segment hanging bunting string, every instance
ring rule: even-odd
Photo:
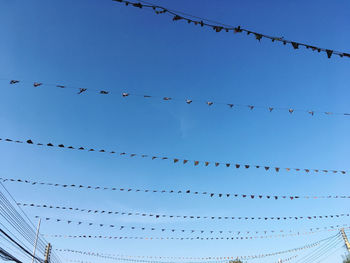
[[[185,103],[188,105],[193,105],[193,103],[199,103],[205,105],[212,108],[217,105],[224,106],[228,109],[232,110],[237,108],[242,109],[246,109],[251,112],[255,112],[257,110],[264,110],[271,113],[272,112],[279,111],[287,113],[292,114],[296,112],[300,112],[305,113],[311,116],[318,114],[329,116],[341,115],[342,116],[350,116],[350,113],[344,113],[328,111],[322,111],[302,109],[291,107],[262,106],[250,104],[244,104],[228,103],[211,100],[201,100],[187,97],[182,99],[177,98],[170,96],[165,96],[131,93],[133,92],[122,91],[117,94],[126,99],[132,97],[140,97],[147,100],[151,99],[155,99],[160,102],[169,102],[169,103],[173,101]],[[19,83],[30,83],[34,87],[38,87],[47,86],[54,87],[62,89],[72,89],[76,91],[76,94],[89,94],[89,90],[96,94],[105,95],[113,95],[114,92],[104,89],[81,88],[59,84],[55,84],[33,81],[35,82],[27,82],[18,80],[14,80],[2,79],[3,80],[9,81],[10,85],[19,85]]]
[[[145,1],[134,2],[125,0],[113,0],[113,1],[125,4],[126,6],[130,6],[142,9],[148,9],[152,10],[157,14],[167,14],[171,17],[174,22],[183,21],[189,24],[197,25],[201,27],[211,28],[213,30],[218,33],[220,32],[235,33],[245,33],[252,36],[259,42],[263,39],[271,40],[273,42],[278,42],[284,45],[289,45],[295,50],[299,49],[299,47],[304,47],[310,50],[325,53],[329,59],[333,55],[337,55],[340,57],[345,57],[350,58],[350,54],[344,52],[338,51],[331,49],[322,48],[318,46],[311,45],[295,41],[285,39],[284,37],[277,37],[264,34],[246,29],[240,26],[236,26],[226,25],[222,23],[198,17],[181,12],[173,10],[168,9],[164,7],[145,2]]]
[[[292,256],[288,258],[280,260],[277,262],[276,263],[288,262],[289,261],[293,260],[299,256],[300,255],[295,255],[293,256]]]
[[[93,263],[89,261],[78,260],[74,259],[65,259],[65,261],[75,263]],[[298,255],[295,255],[288,258],[281,260],[275,263],[278,263],[287,262],[292,260],[298,257]],[[173,262],[168,262],[152,261],[148,261],[146,262],[152,263],[175,263]],[[110,257],[99,256],[99,257],[109,259],[120,260],[122,259]],[[224,261],[212,261],[215,262],[227,262],[227,260],[222,260]],[[135,260],[134,262],[144,262],[146,261],[139,261]]]
[[[275,256],[283,254],[291,253],[308,249],[318,246],[323,242],[332,238],[340,234],[335,235],[322,240],[300,247],[277,252],[252,255],[244,256],[223,256],[201,257],[186,257],[164,256],[135,256],[119,254],[103,253],[100,252],[84,251],[68,249],[54,249],[57,251],[74,253],[83,255],[94,256],[104,256],[117,258],[121,260],[129,260],[133,259],[140,260],[186,260],[196,261],[199,260],[203,262],[221,262],[229,260],[237,259],[241,259],[245,260],[252,259],[262,258]]]
[[[124,188],[110,187],[90,186],[86,186],[79,184],[63,184],[43,182],[39,182],[20,179],[6,178],[0,177],[0,181],[5,182],[23,183],[31,185],[39,185],[57,187],[77,189],[83,189],[109,191],[116,191],[125,193],[127,192],[142,193],[140,192],[147,193],[170,194],[183,194],[188,196],[192,195],[222,198],[223,197],[230,198],[255,199],[268,199],[275,200],[282,199],[293,200],[302,198],[303,199],[349,199],[350,196],[340,196],[336,195],[322,196],[315,196],[281,195],[277,195],[243,194],[237,194],[227,193],[225,194],[221,193],[205,192],[201,192],[190,190],[154,190],[146,189]]]
[[[107,154],[117,156],[122,156],[131,158],[136,157],[142,158],[146,158],[150,160],[165,160],[175,164],[181,163],[185,165],[193,164],[193,166],[216,167],[221,167],[241,169],[251,169],[253,168],[265,171],[265,172],[272,171],[277,173],[283,170],[288,172],[292,171],[296,172],[315,173],[320,173],[345,174],[349,173],[349,170],[331,170],[327,169],[305,168],[299,168],[277,167],[264,165],[248,164],[233,163],[229,162],[215,161],[206,161],[195,159],[185,159],[177,157],[161,156],[146,154],[134,153],[120,152],[112,150],[98,149],[88,147],[76,146],[69,146],[62,144],[44,143],[36,142],[30,139],[25,141],[17,140],[6,138],[0,138],[0,142],[5,142],[21,144],[26,144],[43,147],[82,151],[91,152],[95,152]]]
[[[186,263],[198,262],[193,260],[202,260],[199,262],[205,263],[227,262],[229,260],[249,260],[268,257],[273,256],[279,255],[284,253],[288,253],[300,250],[302,249],[292,249],[287,252],[284,251],[275,253],[266,254],[262,254],[249,256],[227,257],[212,257],[214,258],[208,257],[204,258],[186,257],[161,257],[163,256],[155,257],[149,257],[145,256],[141,257],[131,256],[127,256],[123,257],[123,256],[106,253],[96,252],[84,251],[69,249],[54,249],[60,252],[65,252],[87,256],[99,257],[101,258],[118,260],[123,261],[139,262],[152,263],[176,263],[179,261],[159,261],[155,259],[158,258],[162,260],[166,259],[181,260],[192,260]],[[302,248],[306,249],[314,247],[319,244],[313,246]],[[148,258],[152,260],[145,260],[142,258]]]
[[[303,232],[287,234],[263,235],[250,236],[222,237],[203,237],[199,236],[193,237],[165,237],[135,236],[114,236],[92,235],[66,235],[52,234],[54,235],[43,234],[43,236],[53,238],[62,238],[85,239],[95,239],[124,240],[122,239],[129,240],[170,240],[187,241],[185,240],[191,241],[200,240],[205,241],[205,240],[209,241],[218,240],[251,240],[256,239],[279,238],[294,237],[298,236],[309,235],[327,231],[331,232],[335,231],[339,231],[341,229],[329,229],[327,230],[323,230],[308,232]],[[348,227],[343,229],[349,229]]]
[[[177,233],[179,232],[183,233],[198,234],[224,234],[226,233],[239,236],[242,234],[262,234],[267,235],[265,234],[286,233],[299,233],[303,231],[287,230],[282,230],[284,229],[276,230],[247,231],[245,230],[212,230],[204,229],[200,230],[188,229],[161,228],[138,226],[125,226],[112,224],[81,221],[77,221],[57,218],[45,217],[35,216],[35,218],[47,221],[58,223],[64,223],[78,225],[85,225],[91,227],[98,227],[111,228],[122,231],[123,230],[127,230],[156,231]],[[348,227],[347,223],[342,225],[329,226],[323,227],[319,227],[311,228],[307,231],[311,232],[316,231],[326,231],[332,229],[339,229],[344,227]]]
[[[134,216],[151,217],[156,219],[163,218],[170,218],[174,219],[178,218],[185,219],[195,219],[226,220],[300,220],[304,219],[308,220],[338,218],[345,217],[349,217],[350,215],[349,213],[347,214],[321,215],[315,216],[275,216],[271,217],[263,216],[256,216],[252,217],[244,216],[209,216],[177,215],[169,215],[153,213],[129,212],[112,211],[93,209],[76,208],[64,206],[58,206],[50,205],[42,204],[44,205],[29,203],[17,203],[17,205],[25,207],[45,208],[50,209],[57,209],[69,211],[75,211],[84,212],[92,214],[118,215],[127,216]]]

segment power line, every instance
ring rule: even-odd
[[[30,252],[22,246],[11,237],[5,232],[1,229],[0,228],[0,232],[9,239],[12,243],[16,244],[17,248],[18,247],[24,252],[32,257],[33,257],[40,262],[44,262],[43,260],[35,256],[33,256],[31,252]]]
[[[36,235],[35,231],[33,229],[11,203],[0,190],[1,214],[5,219],[17,232],[21,234],[24,238],[31,246],[34,242]],[[0,184],[8,195],[12,200],[17,207],[27,219],[30,224],[34,225],[21,208],[17,204],[14,198],[4,185],[0,181]],[[37,250],[44,255],[47,242],[42,239],[43,238],[38,238],[37,243]],[[55,253],[52,253],[51,258],[51,263],[59,263],[61,262]]]

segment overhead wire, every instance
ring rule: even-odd
[[[10,202],[2,193],[0,190],[0,197],[2,201],[3,204],[5,204],[5,209],[6,209],[11,212],[14,217],[13,221],[18,225],[19,225],[20,229],[17,228],[17,230],[24,234],[30,244],[34,244],[34,241],[36,237],[36,233],[33,228],[35,228],[33,223],[32,222],[20,206],[18,206],[16,201],[14,198],[4,185],[3,185],[1,181],[0,184],[5,191],[12,200],[13,202],[22,213],[27,219],[28,221],[25,220],[20,213],[17,212],[17,211]],[[43,254],[41,255],[44,255],[46,246],[48,242],[43,240],[42,237],[38,236],[37,243],[37,250]],[[58,256],[57,256],[55,252],[51,253],[51,262],[54,263],[59,263],[61,262]],[[31,223],[32,227],[29,225]]]
[[[4,206],[4,208],[3,212],[7,215],[10,220],[12,220],[12,226],[16,228],[18,232],[22,234],[30,244],[34,244],[35,237],[35,233],[18,213],[16,212],[12,206],[1,192],[0,193],[0,198],[1,202]],[[38,246],[38,250],[42,253],[44,253],[45,249],[45,245],[43,244],[39,241]]]
[[[295,263],[298,263],[309,262],[310,259],[319,254],[319,253],[324,251],[328,246],[332,245],[336,242],[339,242],[340,238],[340,236],[338,232],[337,234],[327,241],[325,242],[321,245],[317,247],[317,248],[306,255],[298,259]]]

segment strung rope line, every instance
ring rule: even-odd
[[[265,217],[260,216],[258,217],[236,216],[235,217],[231,216],[204,216],[182,215],[168,215],[153,213],[130,212],[110,211],[94,209],[75,208],[71,207],[61,206],[48,205],[44,204],[22,203],[17,203],[17,205],[25,207],[30,207],[52,209],[56,209],[73,211],[84,212],[92,214],[120,215],[125,216],[136,216],[151,217],[156,219],[163,218],[171,218],[176,219],[174,218],[189,219],[200,219],[223,220],[298,220],[305,219],[309,220],[316,219],[323,219],[332,218],[349,217],[350,214],[345,214],[310,216],[287,216]]]
[[[64,260],[69,262],[76,263],[92,263],[91,261],[87,261],[74,259],[66,259]],[[299,256],[298,255],[294,255],[294,256],[281,260],[275,263],[278,263],[287,262],[292,260]],[[174,263],[172,262],[167,262],[151,261],[137,261],[137,260],[133,262],[142,262],[159,263]],[[122,260],[118,258],[115,259],[111,257],[102,257],[104,258],[118,260]],[[225,261],[213,261],[216,262],[227,262],[227,260]]]
[[[35,218],[40,218],[43,220],[58,223],[64,223],[78,225],[85,225],[91,227],[95,226],[99,227],[112,228],[118,230],[132,230],[153,231],[170,232],[175,233],[173,232],[204,234],[204,233],[209,234],[222,234],[227,233],[235,235],[248,234],[264,234],[273,233],[271,234],[280,233],[299,233],[303,231],[287,230],[272,230],[254,231],[232,230],[203,230],[183,229],[161,228],[148,227],[129,226],[125,226],[112,224],[102,223],[98,223],[82,221],[78,221],[56,218],[35,216]],[[334,229],[338,229],[349,226],[346,224],[341,225],[311,228],[307,231],[311,232],[316,231],[324,231]]]
[[[34,142],[33,140],[29,139],[25,141],[17,140],[6,138],[0,138],[0,142],[7,142],[21,144],[25,143],[30,145],[37,146],[52,148],[56,148],[81,151],[95,152],[118,156],[146,158],[152,160],[166,160],[171,162],[175,164],[181,163],[184,165],[192,163],[195,166],[201,165],[205,167],[211,166],[213,167],[217,167],[221,166],[229,168],[244,169],[256,168],[267,172],[269,171],[273,171],[277,173],[283,170],[288,172],[292,171],[309,173],[312,172],[317,173],[348,174],[350,170],[337,170],[302,168],[291,168],[277,167],[262,165],[243,164],[235,163],[230,163],[215,161],[208,161],[185,159],[174,157],[164,156],[160,156],[145,154],[133,153],[119,152],[112,150],[98,149],[86,147],[78,146],[66,146],[63,144],[43,143]]]
[[[191,241],[200,240],[204,241],[215,240],[248,240],[257,239],[276,238],[293,237],[298,236],[309,235],[322,232],[329,231],[339,231],[339,229],[330,229],[326,230],[322,230],[310,232],[304,232],[288,234],[268,235],[245,236],[227,237],[203,237],[199,236],[193,237],[152,237],[146,236],[148,237],[142,236],[114,236],[92,235],[63,235],[55,234],[51,235],[47,234],[41,234],[46,237],[57,238],[62,238],[85,239],[108,239],[121,240],[125,239],[134,240],[174,240],[183,241],[187,240]],[[350,228],[345,228],[348,229]]]
[[[145,259],[158,260],[204,260],[207,262],[213,262],[213,261],[217,262],[226,261],[230,259],[241,259],[245,260],[250,259],[262,258],[279,255],[294,252],[312,248],[319,246],[323,242],[331,238],[331,237],[301,247],[270,253],[252,255],[244,256],[227,256],[197,257],[186,257],[164,256],[132,256],[119,254],[103,253],[98,252],[84,251],[68,249],[54,249],[61,252],[66,252],[75,253],[83,255],[94,256],[99,256],[116,257],[121,260],[128,260],[132,259],[143,260]]]
[[[146,193],[172,194],[176,194],[195,195],[203,195],[211,197],[216,197],[223,198],[221,197],[232,198],[241,198],[260,199],[264,198],[273,200],[284,199],[288,199],[293,200],[302,198],[303,199],[349,199],[350,196],[299,196],[273,195],[237,194],[226,193],[226,194],[219,193],[205,192],[201,192],[190,190],[154,190],[144,189],[126,188],[108,187],[92,186],[88,186],[73,184],[63,184],[43,182],[39,182],[20,179],[4,178],[0,177],[0,181],[5,182],[23,183],[33,185],[40,185],[47,186],[68,188],[79,189],[84,189],[108,191],[128,192],[141,193],[141,192]]]
[[[316,46],[294,41],[288,40],[283,37],[279,37],[271,36],[264,34],[248,30],[239,26],[235,27],[230,25],[226,25],[221,23],[186,14],[182,12],[177,11],[168,9],[164,7],[156,5],[143,1],[135,2],[123,0],[112,0],[116,2],[123,3],[127,6],[137,7],[138,8],[153,9],[156,14],[167,14],[171,16],[173,21],[176,22],[182,20],[189,24],[200,25],[201,27],[205,27],[213,29],[216,33],[221,32],[245,33],[248,35],[252,35],[256,40],[261,41],[261,39],[267,39],[273,42],[279,42],[285,45],[289,44],[296,50],[300,47],[304,47],[313,51],[321,52],[327,54],[328,59],[333,55],[337,55],[340,57],[346,57],[350,58],[350,54],[343,52],[330,49],[327,49]]]
[[[265,110],[269,112],[282,111],[291,114],[295,112],[302,112],[313,116],[316,114],[322,114],[328,116],[341,115],[346,116],[350,116],[350,113],[345,113],[326,111],[309,110],[303,109],[299,109],[292,107],[259,106],[259,105],[246,104],[226,103],[217,101],[209,100],[203,100],[188,98],[179,99],[174,97],[166,96],[153,95],[132,93],[125,91],[121,92],[118,92],[118,95],[122,96],[123,98],[138,97],[149,100],[150,99],[155,99],[160,102],[160,101],[169,102],[174,101],[181,102],[185,103],[189,105],[193,105],[193,103],[200,103],[209,107],[217,105],[225,106],[228,109],[234,109],[238,108],[242,109],[246,109],[252,112],[258,109],[261,110]],[[35,87],[48,86],[62,89],[66,89],[68,88],[73,89],[79,94],[88,93],[90,90],[97,94],[104,95],[112,95],[115,93],[109,90],[103,89],[103,90],[87,88],[81,88],[59,84],[53,84],[36,81],[29,83],[34,86]],[[18,83],[28,83],[28,82],[18,80],[14,80],[2,79],[8,81],[12,85],[18,85]]]

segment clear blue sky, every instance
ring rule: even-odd
[[[126,7],[108,0],[44,1],[4,0],[0,12],[0,78],[58,83],[95,89],[106,89],[119,93],[123,91],[226,101],[241,104],[270,105],[343,112],[349,111],[349,59],[336,57],[331,59],[304,49],[297,50],[264,40],[260,43],[248,37],[199,28],[142,10]],[[348,170],[350,117],[310,116],[306,114],[237,110],[197,104],[148,102],[140,98],[124,99],[120,96],[76,95],[74,91],[45,87],[33,88],[29,83],[11,87],[7,81],[1,81],[0,111],[1,137],[7,137],[113,149],[130,152],[151,153],[201,159],[268,164],[275,166],[309,167]],[[0,143],[0,176],[53,182],[164,189],[196,189],[205,191],[274,194],[349,194],[349,177],[338,175],[310,175],[281,172],[277,174],[256,170],[236,170],[232,168],[173,165],[167,162],[110,157],[106,155],[48,149]],[[261,32],[350,53],[349,1],[264,1],[154,0],[160,5]],[[175,214],[265,216],[349,213],[349,200],[312,200],[278,201],[215,199],[194,197],[65,190],[6,184],[18,201],[93,208]],[[273,252],[300,246],[327,237],[329,232],[310,236],[246,241],[125,241],[50,239],[55,247],[134,255],[195,256],[248,255]],[[298,230],[347,223],[349,218],[330,220],[270,222],[152,220],[133,217],[96,216],[79,213],[34,209],[25,209],[32,219],[35,215],[120,224],[152,227],[241,230],[287,229]],[[163,236],[167,234],[67,226],[44,221],[41,233],[54,234],[80,234],[99,233],[128,236]],[[325,262],[339,262],[343,249]],[[258,262],[274,262],[277,258],[267,258]]]

